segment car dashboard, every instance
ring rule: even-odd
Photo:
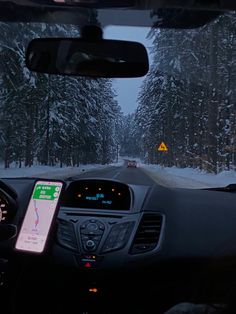
[[[30,281],[35,275],[35,268],[42,278],[52,276],[53,288],[57,287],[58,296],[64,293],[64,301],[76,293],[71,287],[75,282],[83,302],[87,297],[82,291],[85,286],[87,290],[101,288],[104,296],[110,295],[110,301],[121,296],[138,301],[137,297],[142,290],[142,300],[156,294],[165,296],[173,289],[175,297],[171,302],[175,302],[184,296],[189,299],[196,297],[200,302],[205,292],[211,301],[218,297],[229,283],[235,280],[236,268],[236,224],[235,193],[203,190],[168,188],[155,184],[151,186],[127,184],[113,180],[94,178],[65,181],[65,189],[62,196],[54,230],[50,234],[47,250],[43,255],[17,251],[15,247],[16,239],[25,214],[36,178],[11,178],[0,181],[0,235],[1,261],[10,261],[13,266],[27,263],[26,272]],[[63,287],[68,284],[67,295]],[[203,294],[202,287],[204,282],[205,288]]]

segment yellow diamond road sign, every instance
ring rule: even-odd
[[[162,141],[158,148],[158,151],[168,151],[168,149],[165,143],[163,142]]]

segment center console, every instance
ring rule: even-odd
[[[131,259],[154,249],[158,249],[158,242],[161,232],[163,216],[158,213],[153,226],[153,218],[148,218],[152,223],[148,228],[145,237],[152,235],[157,236],[157,240],[152,243],[148,238],[144,243],[140,236],[144,230],[139,229],[143,227],[143,219],[146,214],[142,212],[142,205],[148,192],[148,187],[126,185],[119,182],[107,180],[93,180],[88,179],[71,182],[67,188],[62,203],[58,217],[57,243],[53,250],[57,260],[80,269],[97,269],[122,267],[127,261],[127,257]]]

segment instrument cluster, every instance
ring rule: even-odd
[[[1,188],[0,191],[0,224],[4,224],[11,223],[12,218],[13,218],[16,211],[16,204],[15,200],[4,191]]]

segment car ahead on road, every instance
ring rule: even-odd
[[[134,160],[130,160],[129,162],[128,160],[127,167],[130,168],[137,168],[137,162]]]
[[[0,278],[1,312],[5,314],[38,313],[50,314],[73,313],[83,314],[154,313],[193,313],[235,313],[236,243],[235,177],[236,85],[236,18],[234,1],[138,1],[34,0],[0,0],[0,66],[1,70],[0,89]],[[119,165],[119,153],[125,156],[137,156],[142,162],[142,166],[133,171]],[[174,175],[178,169],[178,182]]]

